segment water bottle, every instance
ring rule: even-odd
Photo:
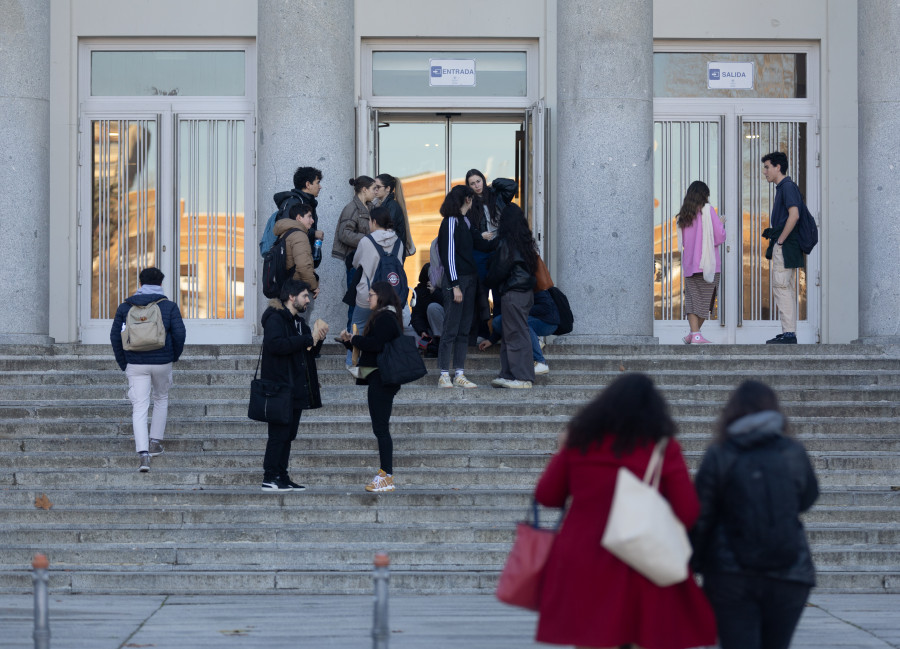
[[[316,266],[320,263],[322,256],[322,241],[319,239],[315,239],[312,255],[313,257],[313,261]]]

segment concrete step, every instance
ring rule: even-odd
[[[573,416],[587,399],[553,401],[534,391],[471,389],[454,391],[442,399],[428,404],[427,411],[430,416],[445,417],[476,416]],[[0,401],[0,419],[27,419],[48,420],[68,418],[121,418],[130,415],[130,404],[126,401],[33,400],[26,403]],[[788,417],[900,417],[900,401],[810,401],[783,402],[782,407]],[[180,398],[170,398],[168,409],[170,419],[175,420],[187,417],[246,417],[247,396],[239,400],[207,399],[203,401],[186,401]],[[330,418],[336,415],[364,415],[368,413],[364,391],[358,391],[352,401],[336,401],[334,395],[323,394],[323,408],[304,412],[304,419]],[[679,400],[669,400],[674,417],[697,416],[713,418],[719,414],[724,403],[710,400]],[[395,399],[393,413],[399,417],[423,414],[423,400],[414,393],[401,391]],[[531,401],[519,396],[519,392],[527,392]]]
[[[391,418],[392,434],[469,435],[469,441],[509,435],[554,435],[565,427],[570,417],[559,415],[538,418],[529,416],[466,415],[452,418],[423,415],[402,416],[394,414]],[[0,449],[41,450],[31,445],[37,443],[66,443],[71,439],[73,445],[83,440],[108,440],[120,444],[123,438],[132,439],[132,425],[127,406],[124,411],[106,419],[68,417],[52,420],[0,420]],[[882,443],[898,439],[897,418],[893,417],[790,417],[791,432],[804,442],[811,439],[858,439],[870,449],[880,450]],[[193,438],[203,440],[204,449],[214,450],[217,443],[232,443],[234,438],[249,439],[265,438],[266,425],[250,421],[243,414],[232,417],[183,417],[169,420],[167,428],[167,446]],[[334,415],[328,418],[309,417],[307,412],[301,420],[297,439],[308,437],[323,440],[344,435],[363,436],[371,431],[371,423],[367,413],[352,415]],[[679,440],[684,446],[691,438],[711,442],[715,424],[715,417],[680,416],[675,418],[679,426]]]
[[[897,386],[900,379],[895,369],[878,369],[870,367],[849,371],[836,362],[834,367],[821,367],[817,370],[799,369],[765,376],[765,381],[772,386]],[[30,385],[111,385],[120,387],[126,383],[124,375],[117,367],[86,373],[80,370],[59,370],[51,367],[41,371],[28,370],[0,372],[0,386]],[[735,386],[748,376],[743,370],[723,370],[712,374],[697,372],[695,368],[678,368],[669,370],[655,369],[649,372],[658,386]],[[213,371],[184,369],[178,364],[174,373],[174,381],[177,386],[239,385],[248,386],[253,374],[252,370]],[[570,385],[584,382],[585,373],[557,370],[553,358],[549,357],[548,362],[552,365],[550,374],[540,377],[543,385]],[[352,379],[341,366],[320,368],[319,376],[323,385],[347,385]],[[618,368],[614,370],[590,372],[592,383],[605,385],[622,373]],[[496,371],[489,368],[472,368],[470,374],[492,378]],[[414,385],[428,386],[433,383],[434,376],[430,375]],[[0,395],[4,388],[0,387]]]
[[[15,402],[80,401],[115,401],[127,405],[127,382],[112,384],[70,385],[8,385],[0,387],[0,405],[19,405]],[[879,402],[900,403],[900,385],[860,386],[780,386],[778,392],[779,399],[786,405],[811,399],[820,402]],[[171,397],[182,402],[196,401],[206,402],[213,393],[218,400],[244,401],[248,398],[251,376],[245,383],[233,385],[220,385],[213,388],[207,385],[180,385],[172,389]],[[733,389],[731,385],[703,386],[660,385],[664,397],[671,401],[716,401],[721,408]],[[554,385],[552,377],[538,386],[543,400],[587,402],[598,393],[597,385]],[[348,384],[352,378],[348,373],[341,377],[344,383],[323,388],[324,396],[330,404],[365,398],[365,387]],[[416,384],[404,388],[401,393],[406,398],[426,399],[438,403],[454,402],[458,397],[449,390],[438,390],[433,386]],[[466,398],[497,399],[497,390],[477,389],[468,394]],[[517,390],[509,400],[525,400]]]
[[[534,422],[532,429],[487,434],[464,432],[434,432],[426,426],[418,426],[413,430],[402,428],[392,421],[392,436],[404,447],[424,451],[460,450],[501,452],[552,451],[556,449],[558,431],[548,422]],[[76,435],[63,432],[57,437],[6,439],[0,438],[0,465],[15,466],[19,458],[32,454],[47,461],[54,461],[52,454],[60,456],[56,461],[65,462],[67,457],[127,454],[133,449],[131,430],[124,430],[116,435]],[[178,436],[165,439],[166,456],[205,453],[258,454],[265,443],[267,433],[256,426],[248,427],[243,434],[214,437],[220,430],[209,430],[210,436],[169,432]],[[292,452],[323,451],[371,450],[374,438],[367,420],[358,422],[356,426],[347,425],[348,432],[327,431],[323,432],[306,431],[305,421],[292,445]],[[883,454],[900,452],[900,438],[856,434],[851,436],[828,436],[796,435],[810,453],[867,453],[875,447]],[[695,433],[680,432],[678,440],[684,452],[703,452],[713,441],[707,431]],[[4,461],[3,454],[10,457]]]
[[[398,475],[406,468],[453,469],[478,471],[515,470],[537,473],[542,472],[556,446],[554,437],[545,437],[543,446],[535,449],[515,449],[509,448],[476,450],[469,448],[428,450],[406,447],[399,435],[395,441],[394,457]],[[29,470],[70,471],[107,469],[129,471],[137,468],[137,456],[133,453],[64,453],[36,453],[0,454],[0,467],[12,470],[16,476],[25,475]],[[211,451],[199,453],[167,453],[152,459],[153,473],[171,471],[214,472],[218,470],[258,470],[265,447],[264,439],[260,438],[256,450],[238,454],[226,451]],[[316,450],[308,449],[301,455],[295,451],[292,466],[297,473],[317,473],[321,470],[368,468],[374,463],[375,437],[360,437],[354,448]],[[876,454],[858,451],[809,451],[813,466],[817,471],[900,472],[900,454]],[[685,460],[692,469],[697,467],[703,455],[703,448],[696,451],[685,450]]]

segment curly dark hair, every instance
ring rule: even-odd
[[[294,187],[299,190],[304,190],[307,183],[315,183],[316,179],[321,180],[323,177],[321,170],[313,167],[298,167],[295,172],[293,178]]]
[[[598,443],[610,435],[613,439],[613,452],[618,456],[627,455],[637,447],[655,443],[664,437],[675,437],[676,426],[670,415],[668,404],[655,387],[653,382],[646,374],[630,373],[619,377],[611,383],[596,397],[579,411],[569,423],[566,447],[577,448],[586,453],[592,444]]]
[[[461,209],[466,199],[475,197],[474,191],[467,185],[454,185],[446,196],[439,210],[442,217],[462,217]]]
[[[751,380],[743,381],[734,391],[722,411],[718,420],[716,429],[718,441],[723,441],[728,437],[727,429],[732,423],[745,416],[764,411],[774,411],[782,414],[777,396],[771,388],[762,382]],[[783,433],[788,434],[787,418],[785,418]]]

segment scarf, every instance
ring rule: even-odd
[[[713,283],[715,279],[716,267],[716,252],[714,242],[714,237],[711,210],[711,205],[708,203],[703,206],[701,213],[702,248],[700,264],[700,269],[703,273],[704,282]]]

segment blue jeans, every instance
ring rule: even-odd
[[[355,275],[356,269],[351,265],[346,271],[346,282],[348,291],[350,289],[352,280]],[[352,319],[355,305],[349,305],[348,310],[347,331],[351,331]]]
[[[529,316],[527,320],[529,328],[532,346],[533,360],[541,363],[545,363],[545,359],[542,353],[539,341],[539,336],[544,336],[553,334],[556,330],[558,325],[554,324],[550,324],[536,318]],[[502,337],[502,314],[493,318],[492,325],[494,331],[498,335]]]

